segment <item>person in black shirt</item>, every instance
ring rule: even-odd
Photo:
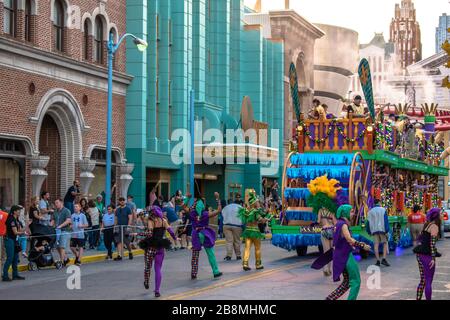
[[[31,233],[33,234],[35,226],[39,224],[41,219],[40,211],[39,206],[39,197],[35,196],[31,198],[31,205],[29,211],[29,220],[31,221],[30,228]]]
[[[26,232],[21,230],[20,224],[18,220],[22,207],[15,205],[13,205],[6,221],[6,229],[7,233],[5,237],[5,246],[7,258],[3,267],[2,281],[22,280],[26,279],[18,274],[18,253],[21,251],[16,249],[19,245],[17,238],[18,236],[26,234]],[[9,278],[8,271],[12,265],[13,276],[12,280]]]
[[[74,211],[74,203],[77,196],[81,195],[80,190],[80,185],[79,181],[75,180],[73,183],[73,184],[68,190],[64,198],[64,207],[65,207],[70,210],[71,213],[75,212]]]

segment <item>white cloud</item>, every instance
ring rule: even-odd
[[[402,0],[290,0],[290,6],[309,21],[314,22],[336,25],[349,28],[357,31],[360,35],[360,43],[368,43],[372,38],[375,32],[383,32],[387,41],[389,38],[389,28],[391,20],[394,16],[395,3],[400,3]],[[417,12],[417,19],[420,25],[422,36],[423,56],[427,57],[435,53],[435,29],[438,25],[438,17],[443,13],[450,13],[450,6],[448,0],[414,0],[415,5]],[[263,10],[267,10],[284,8],[284,0],[262,0]],[[246,5],[253,7],[256,0],[244,0]]]

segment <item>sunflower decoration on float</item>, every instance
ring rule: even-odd
[[[338,180],[334,179],[328,179],[327,175],[325,175],[312,180],[307,186],[310,194],[307,200],[307,205],[312,208],[314,213],[318,215],[321,210],[322,215],[331,214],[335,214],[337,210],[339,202],[345,202],[345,199],[340,201],[341,195],[341,191],[342,189]]]

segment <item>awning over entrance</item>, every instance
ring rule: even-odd
[[[212,161],[215,159],[234,159],[235,163],[239,163],[238,160],[243,159],[247,162],[259,162],[265,163],[278,160],[279,155],[279,151],[278,149],[260,145],[245,143],[235,143],[231,144],[215,143],[211,143],[207,144],[194,144],[195,151],[194,149],[196,164],[199,158],[205,161]]]

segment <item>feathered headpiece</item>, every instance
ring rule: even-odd
[[[338,186],[340,182],[335,179],[329,179],[328,180],[327,175],[325,175],[315,179],[310,181],[310,182],[307,186],[310,192],[313,196],[317,195],[318,193],[322,193],[326,194],[329,198],[333,199],[336,198],[337,191],[341,188]]]

